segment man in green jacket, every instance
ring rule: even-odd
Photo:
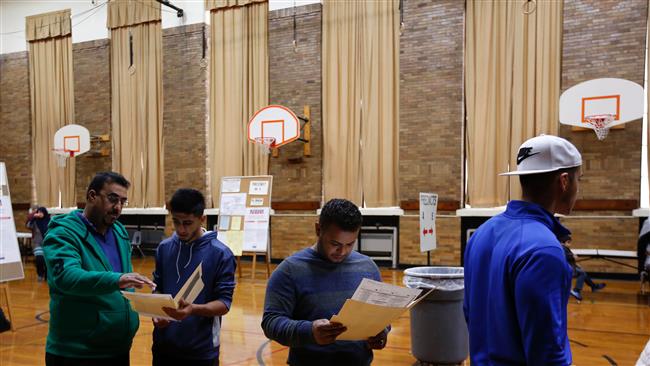
[[[153,282],[144,276],[132,272],[130,243],[127,232],[122,224],[117,221],[123,207],[127,205],[127,191],[130,184],[122,175],[112,172],[103,172],[96,175],[88,186],[85,209],[52,218],[43,246],[50,292],[50,318],[46,349],[46,366],[73,365],[129,365],[129,353],[133,338],[139,326],[138,314],[131,309],[127,300],[121,296],[120,290],[131,288],[142,288],[145,284],[154,287]]]

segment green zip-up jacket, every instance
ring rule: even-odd
[[[77,215],[78,210],[69,214],[52,217],[43,247],[48,273],[48,281],[50,292],[50,312],[49,331],[47,339],[46,352],[65,357],[88,358],[104,358],[122,355],[130,351],[133,338],[139,326],[139,315],[132,310],[127,300],[121,295],[118,282],[122,273],[113,272],[106,256],[84,223]],[[132,272],[130,244],[126,230],[122,224],[115,222],[112,227],[125,273]]]

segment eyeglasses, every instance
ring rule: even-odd
[[[114,193],[111,193],[107,195],[99,192],[97,194],[106,198],[112,205],[116,205],[120,203],[122,207],[127,207],[129,202],[128,203],[128,199],[124,198],[122,198],[118,195]]]

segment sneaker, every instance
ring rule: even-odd
[[[571,289],[570,294],[579,301],[582,301],[583,299],[579,291],[572,290]]]
[[[599,284],[595,284],[592,288],[591,286],[592,292],[596,292],[606,287],[606,283],[597,283]]]
[[[0,319],[0,333],[7,331],[11,329],[11,324],[8,320],[4,319]]]

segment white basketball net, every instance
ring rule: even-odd
[[[591,125],[595,132],[597,136],[598,140],[604,140],[607,136],[610,129],[615,116],[611,114],[604,114],[600,115],[585,116],[585,119],[587,124]]]
[[[256,137],[255,140],[256,143],[262,145],[262,151],[266,154],[268,155],[275,144],[275,138],[271,137]]]
[[[57,161],[57,165],[62,168],[66,168],[67,160],[70,155],[65,151],[61,149],[52,149],[53,154],[54,154]]]

